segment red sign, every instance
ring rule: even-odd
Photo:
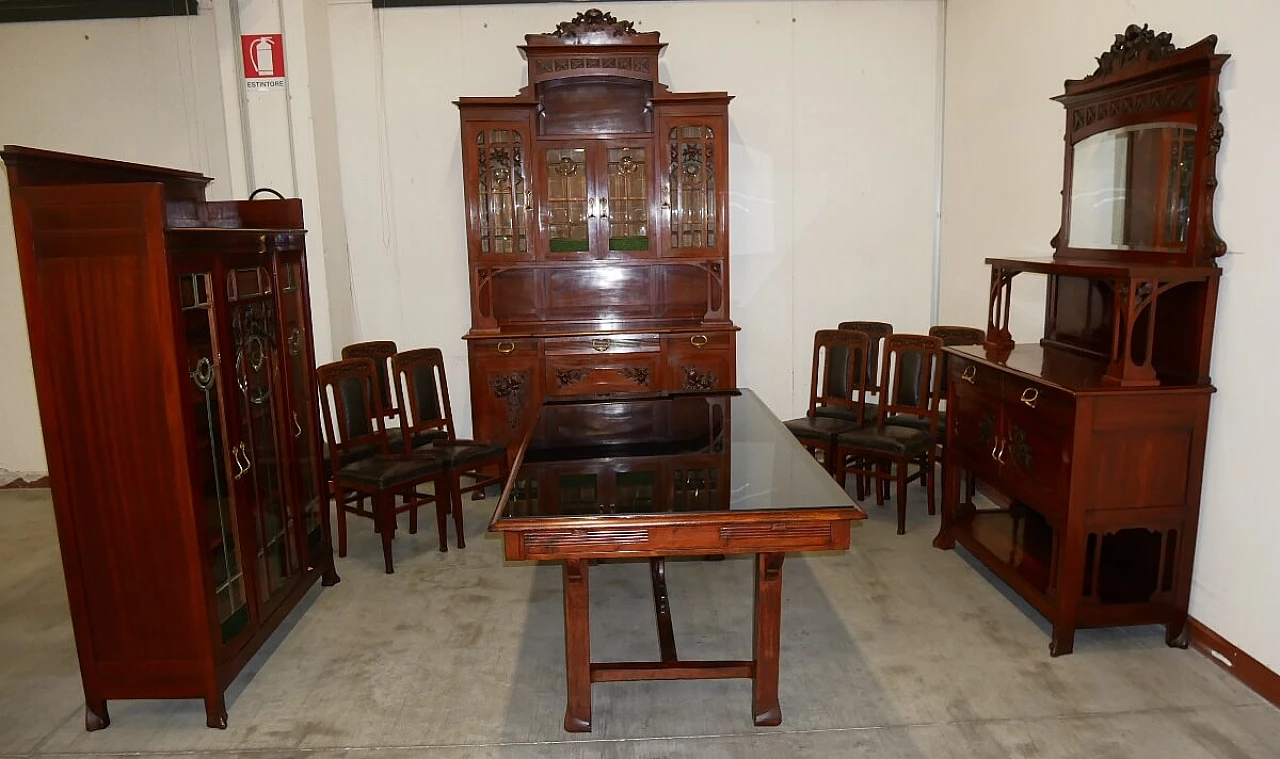
[[[242,35],[243,70],[246,79],[282,79],[285,75],[285,69],[282,34],[261,34],[259,35]]]

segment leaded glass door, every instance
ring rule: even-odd
[[[245,496],[256,550],[256,589],[260,616],[268,613],[282,598],[293,576],[300,571],[298,554],[292,536],[297,532],[293,514],[287,508],[284,458],[276,430],[283,429],[285,402],[277,387],[281,369],[278,315],[271,276],[263,267],[255,266],[230,270],[227,275],[227,292],[234,372],[237,422],[233,453],[238,467],[236,477]]]
[[[206,525],[204,553],[212,579],[215,611],[223,642],[227,643],[249,628],[251,618],[239,536],[240,530],[230,477],[238,468],[231,464],[233,458],[225,432],[225,388],[219,366],[219,350],[212,298],[213,277],[210,271],[181,273],[176,280],[186,350],[183,371],[182,393],[189,417],[194,423],[192,477],[197,503],[203,503]]]
[[[471,187],[469,210],[471,224],[469,232],[472,255],[483,261],[531,259],[534,254],[534,239],[532,183],[528,167],[527,133],[521,122],[472,122],[464,134],[464,140],[467,180]]]
[[[281,258],[278,268],[279,305],[283,339],[287,412],[284,429],[289,445],[292,480],[290,484],[297,496],[293,501],[300,505],[301,534],[298,538],[304,555],[312,566],[323,559],[326,547],[321,510],[327,505],[318,453],[320,432],[315,425],[314,373],[309,348],[310,343],[308,309],[303,287],[304,273],[300,257]]]
[[[561,145],[544,148],[545,172],[545,191],[543,195],[543,211],[545,220],[548,254],[555,258],[594,258],[592,241],[594,223],[600,208],[598,194],[592,181],[587,144]]]
[[[663,118],[660,129],[660,138],[664,147],[666,163],[659,209],[663,228],[663,256],[718,256],[725,248],[727,200],[726,121],[722,116]]]
[[[610,257],[632,257],[649,255],[653,248],[651,234],[651,170],[648,145],[609,142],[602,145],[602,188],[599,215],[602,226],[602,242]]]

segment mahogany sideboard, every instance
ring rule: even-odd
[[[1212,223],[1216,157],[1223,135],[1217,76],[1229,56],[1215,53],[1216,37],[1176,49],[1169,34],[1131,25],[1100,58],[1092,76],[1068,82],[1059,100],[1067,110],[1062,219],[1052,258],[1035,259],[992,258],[988,325],[985,346],[949,348],[948,419],[940,549],[962,544],[1052,622],[1051,655],[1071,653],[1077,627],[1163,623],[1168,644],[1184,647],[1210,403],[1209,365],[1220,270],[1215,260],[1227,250]],[[1047,276],[1044,336],[1039,345],[1015,345],[1008,328],[1012,281],[1027,273]],[[987,494],[986,504],[970,497],[975,490]]]
[[[224,690],[317,578],[335,584],[322,470],[301,200],[205,201],[208,178],[195,173],[6,145],[1,154],[7,167],[26,314],[57,529],[86,703],[87,730],[108,726],[107,700],[121,698],[203,698],[209,727],[227,727]]]
[[[464,97],[456,102],[460,111],[472,326],[467,336],[475,436],[516,445],[543,399],[594,395],[723,390],[736,387],[736,329],[729,316],[728,230],[728,93],[675,93],[658,80],[659,32],[638,32],[630,23],[593,9],[545,34],[529,34],[521,50],[528,62],[528,85],[513,97]]]

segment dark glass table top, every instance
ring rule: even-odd
[[[854,509],[856,519],[863,516],[844,492],[752,391],[745,389],[737,392],[551,403],[544,405],[522,445],[518,465],[504,491],[492,526],[500,529],[504,522],[549,517],[645,516],[723,512],[776,512],[785,509]]]

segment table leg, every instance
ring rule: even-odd
[[[564,594],[567,700],[564,727],[567,732],[591,732],[591,720],[590,623],[589,619],[588,562],[584,559],[566,559],[563,572]]]
[[[662,661],[667,662],[678,660],[674,636],[669,599],[665,576],[665,557],[651,557],[650,561],[651,573],[656,620]]]
[[[784,553],[758,553],[757,558],[753,642],[754,675],[753,680],[753,710],[754,724],[758,726],[775,726],[780,724],[782,715],[778,698],[782,573]]]

